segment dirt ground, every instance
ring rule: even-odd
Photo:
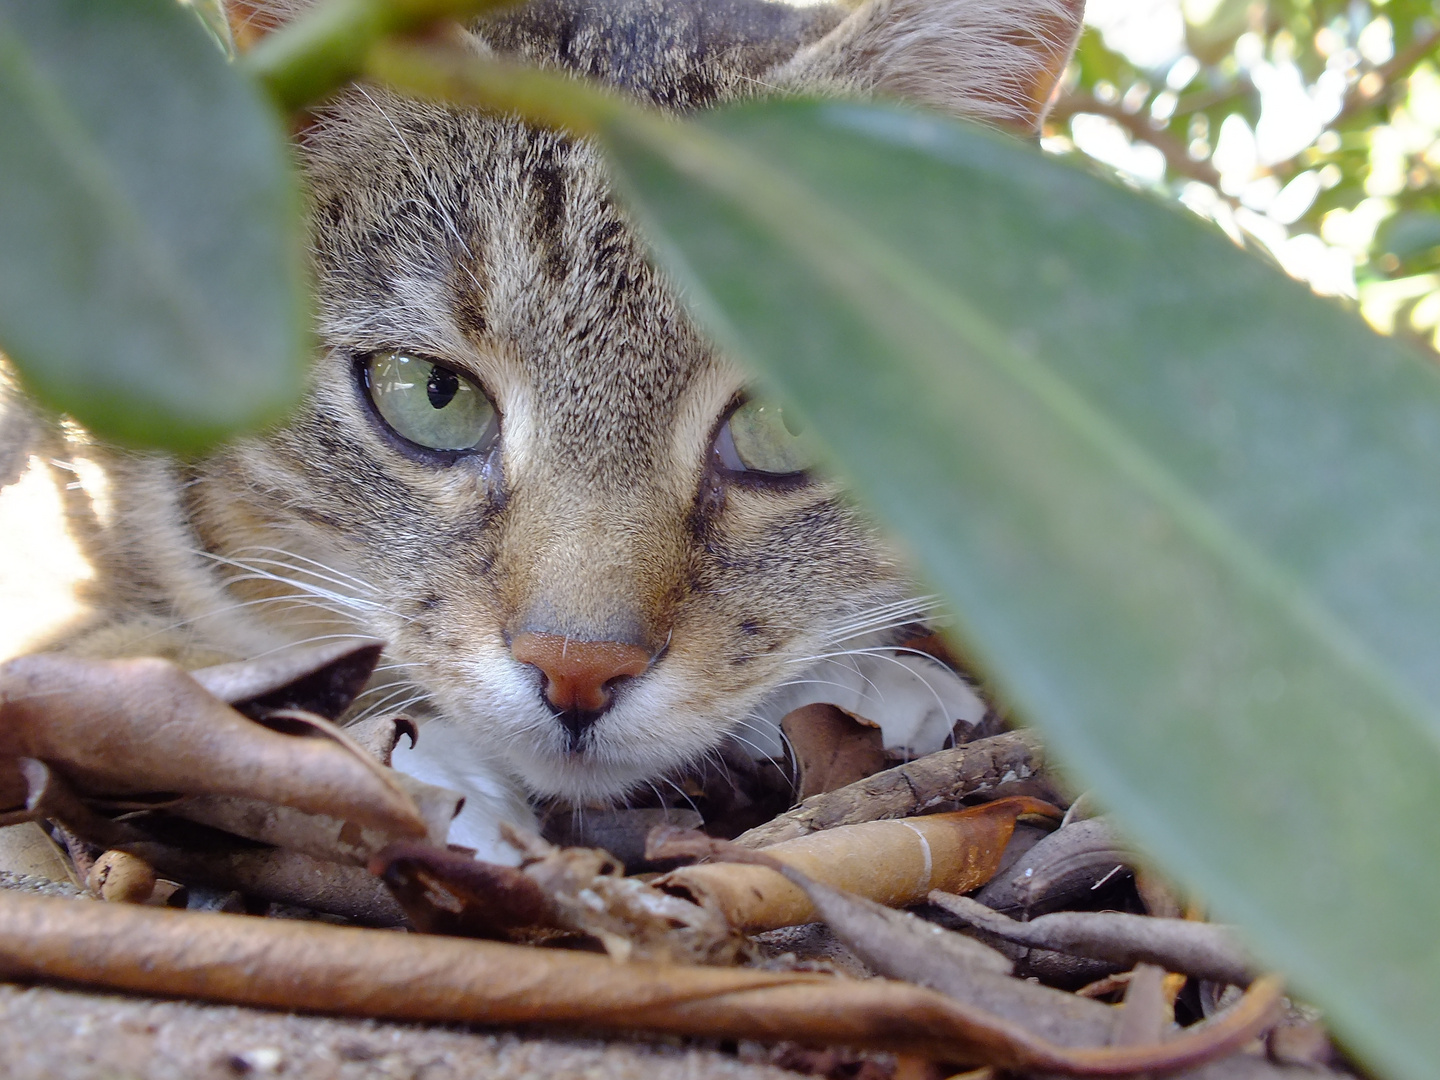
[[[242,1008],[96,994],[50,987],[0,984],[0,1070],[7,1080],[235,1080],[240,1077],[285,1077],[311,1080],[653,1080],[795,1080],[795,1073],[764,1065],[748,1065],[713,1050],[671,1045],[509,1033],[493,1034],[448,1028],[280,1014]]]

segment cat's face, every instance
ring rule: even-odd
[[[758,699],[821,647],[826,631],[860,610],[901,598],[906,588],[892,556],[829,483],[801,470],[804,444],[745,398],[748,380],[700,337],[610,199],[593,149],[508,122],[411,105],[371,91],[355,95],[315,141],[310,158],[323,351],[305,413],[266,442],[236,449],[199,489],[219,554],[245,562],[247,548],[269,547],[299,556],[288,575],[302,581],[317,563],[349,575],[326,586],[353,599],[354,620],[390,642],[389,655],[441,715],[473,731],[534,790],[551,795],[606,798],[699,757],[743,724]],[[524,634],[626,644],[642,652],[641,671],[613,679],[608,706],[576,720],[548,698],[546,666],[515,646]]]
[[[537,792],[579,800],[611,797],[705,755],[731,734],[744,738],[752,708],[817,654],[861,633],[897,633],[916,616],[903,602],[911,591],[898,561],[831,483],[806,468],[808,451],[695,328],[610,195],[595,149],[511,121],[403,101],[373,88],[352,91],[307,132],[302,156],[311,191],[320,349],[311,395],[298,418],[268,438],[242,444],[206,465],[189,498],[204,544],[243,576],[237,592],[305,591],[317,615],[388,640],[388,659],[423,707],[443,717]],[[651,0],[591,7],[550,0],[484,30],[489,45],[607,78],[669,107],[685,108],[739,93],[839,22],[839,12],[802,13],[748,0],[704,4]],[[824,77],[864,83],[829,42],[839,34],[869,56],[875,23],[903,6],[876,0],[811,50]],[[575,668],[571,648],[598,661]]]

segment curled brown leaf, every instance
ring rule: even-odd
[[[1060,812],[1051,805],[1026,797],[1012,797],[954,813],[929,815],[897,821],[875,821],[812,834],[764,848],[767,855],[797,868],[814,880],[891,907],[919,903],[933,887],[962,892],[979,887],[994,874],[1017,818],[1024,814],[1039,814],[1058,820]],[[801,889],[766,867],[731,864],[709,864],[676,869],[656,882],[661,887],[721,913],[732,927],[752,932],[815,921],[814,907]]]
[[[341,716],[368,681],[385,643],[376,639],[347,639],[284,648],[259,658],[192,671],[190,676],[217,698],[244,711],[251,709],[297,709],[334,720]]]
[[[0,794],[14,798],[20,757],[42,760],[85,796],[133,796],[160,792],[246,796],[343,819],[401,836],[423,836],[427,828],[411,797],[370,757],[333,729],[316,738],[294,738],[265,729],[224,704],[174,664],[154,659],[96,661],[56,654],[36,654],[0,664],[0,781]],[[320,720],[310,731],[322,731]]]
[[[1037,1038],[1017,1026],[924,988],[881,980],[856,981],[808,974],[642,963],[619,965],[604,957],[491,943],[121,905],[79,905],[67,900],[0,892],[0,971],[11,978],[54,979],[144,993],[346,1015],[487,1024],[560,1023],[597,1029],[873,1047],[946,1060],[1087,1076],[1128,1075],[1189,1067],[1235,1049],[1267,1028],[1279,1008],[1281,988],[1272,976],[1256,980],[1237,1006],[1165,1043],[1136,1047],[1068,1048]]]

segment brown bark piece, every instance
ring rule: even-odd
[[[905,906],[922,901],[933,888],[962,893],[983,885],[995,872],[1017,818],[1026,813],[1047,813],[1059,820],[1059,810],[1033,799],[1019,797],[1000,800],[957,813],[929,815],[898,821],[875,821],[829,830],[766,847],[764,853],[803,872],[811,879],[888,906]],[[722,913],[732,927],[751,932],[816,921],[815,908],[803,891],[767,867],[729,863],[713,863],[677,869],[657,880],[657,885]]]
[[[1026,731],[1015,731],[940,751],[869,777],[835,791],[806,798],[798,807],[736,838],[735,842],[746,847],[764,847],[840,826],[915,816],[935,806],[994,789],[1003,783],[1040,777],[1045,767],[1045,755],[1038,738]]]
[[[542,887],[518,868],[485,862],[419,842],[397,842],[374,857],[368,869],[387,885],[416,928],[425,933],[504,940],[517,930],[557,926],[557,912]]]
[[[860,723],[833,705],[813,704],[793,710],[782,719],[781,728],[791,747],[799,775],[799,795],[801,799],[841,788],[885,769],[887,763],[880,729]]]

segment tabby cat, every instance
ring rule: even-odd
[[[773,718],[801,700],[849,701],[889,670],[895,699],[911,694],[914,715],[886,738],[926,749],[980,703],[963,684],[892,648],[924,624],[929,608],[894,551],[813,465],[812,446],[697,329],[611,194],[595,147],[511,120],[407,100],[373,86],[356,86],[321,111],[299,140],[309,197],[320,344],[307,401],[287,425],[193,463],[106,449],[68,422],[41,417],[1,393],[0,480],[16,490],[53,480],[90,573],[79,583],[84,606],[67,626],[28,645],[102,656],[161,654],[193,668],[328,635],[375,635],[390,644],[361,711],[407,711],[423,720],[417,749],[396,756],[406,771],[468,792],[469,805],[451,839],[497,856],[496,821],[527,821],[532,797],[611,801],[713,753],[727,738],[773,749]],[[467,29],[469,45],[604,81],[678,113],[765,91],[895,95],[1031,133],[1079,32],[1080,0],[868,0],[856,7],[794,7],[762,0],[536,0]],[[247,4],[250,34],[287,17],[278,4]]]

